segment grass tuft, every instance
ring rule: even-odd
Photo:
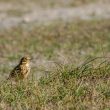
[[[14,84],[10,82],[11,81],[0,84],[0,96],[1,108],[3,104],[4,104],[6,108],[8,107],[14,109],[14,108],[19,109],[38,109],[40,110],[49,109],[51,110],[56,109],[60,110],[61,108],[70,110],[68,109],[87,110],[92,108],[90,107],[93,107],[98,110],[103,110],[109,108],[110,108],[109,104],[110,96],[110,76],[109,72],[110,70],[110,66],[108,61],[104,61],[104,62],[97,65],[98,66],[93,66],[93,65],[95,61],[91,60],[91,62],[84,64],[86,65],[83,64],[76,68],[72,66],[65,66],[65,65],[56,69],[55,71],[48,73],[47,77],[42,77],[38,80],[35,80],[34,78],[23,81],[18,82]]]

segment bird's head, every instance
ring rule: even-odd
[[[25,64],[29,63],[30,59],[30,57],[29,56],[25,56],[21,58],[20,62],[21,64]]]

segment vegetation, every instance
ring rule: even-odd
[[[109,73],[110,69],[110,62],[104,62],[96,67],[94,67],[92,61],[88,63],[76,68],[73,68],[73,66],[61,66],[51,73],[50,74],[49,72],[47,77],[41,77],[39,81],[36,81],[33,76],[32,79],[25,81],[21,81],[15,84],[14,84],[10,82],[4,82],[0,85],[1,109],[5,109],[3,108],[9,109],[14,108],[18,109],[22,109],[45,110],[45,109],[52,110],[62,110],[60,109],[67,110],[89,110],[94,108],[98,110],[109,110],[110,108],[110,103],[109,105],[110,97],[110,79],[109,81],[110,75]]]
[[[74,110],[110,110],[110,69],[109,54],[110,48],[109,50],[110,45],[109,40],[110,42],[110,19],[107,20],[82,21],[72,22],[67,22],[55,21],[54,23],[47,25],[39,26],[35,24],[31,24],[25,27],[24,25],[14,28],[6,30],[1,30],[0,35],[0,59],[1,63],[0,68],[1,77],[0,90],[0,109],[16,109],[20,110],[24,109],[24,110],[28,109],[39,110]],[[21,81],[15,84],[12,82],[6,80],[7,75],[11,69],[19,59],[19,58],[25,54],[29,54],[33,58],[32,63],[32,70],[30,76],[27,80]],[[48,61],[51,61],[54,65],[52,69],[50,68],[51,66],[48,65]],[[36,78],[39,73],[42,74],[38,81]]]
[[[19,5],[30,6],[33,4],[36,4],[34,5],[39,6],[43,8],[47,8],[60,7],[71,7],[80,6],[85,4],[92,3],[97,1],[101,1],[99,0],[81,0],[77,1],[69,0],[68,1],[62,0],[55,0],[57,1],[51,0],[44,0],[46,1],[42,0],[38,1],[40,0],[31,0],[31,4],[29,0],[18,0],[20,1],[14,0],[0,0],[1,3],[11,3]]]

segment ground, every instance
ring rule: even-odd
[[[67,3],[66,0],[56,1],[50,1],[46,0],[45,3],[41,1],[36,0],[28,1],[30,0],[24,1],[26,0],[21,1],[11,0],[8,1],[0,0],[0,40],[0,82],[1,80],[0,89],[0,109],[7,110],[15,109],[20,110],[24,109],[41,110],[110,110],[110,61],[110,57],[109,59],[110,51],[110,4],[109,0],[84,0],[76,1],[70,0]],[[31,73],[27,80],[18,82],[18,83],[13,85],[10,81],[6,81],[7,78],[11,70],[18,62],[20,58],[25,55],[30,55],[31,59]]]

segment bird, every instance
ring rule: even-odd
[[[13,79],[17,81],[18,80],[22,80],[26,78],[27,78],[28,74],[29,76],[30,70],[30,57],[29,56],[25,56],[21,58],[19,64],[13,69],[12,70],[9,75],[8,79]]]

